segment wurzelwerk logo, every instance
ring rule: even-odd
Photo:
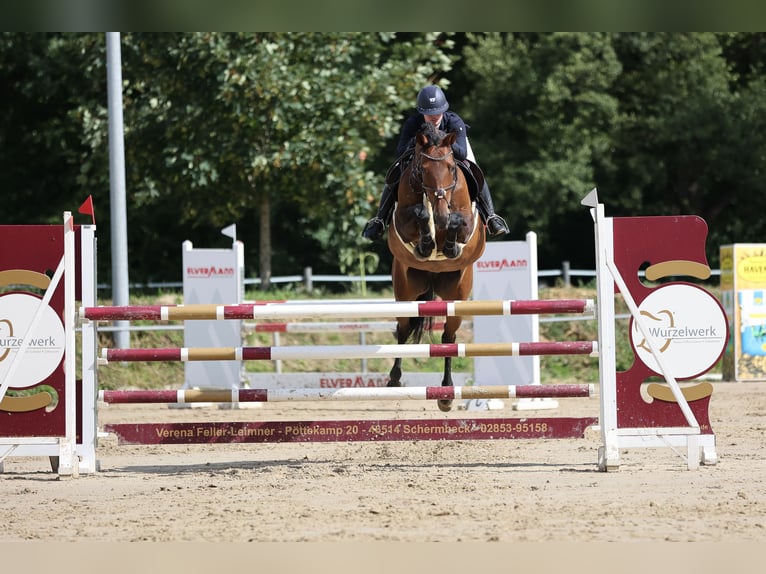
[[[236,272],[235,268],[231,267],[220,267],[212,266],[192,267],[190,266],[186,268],[186,273],[189,278],[229,277],[235,276]]]
[[[638,359],[655,372],[661,375],[660,360],[671,373],[675,378],[688,378],[704,373],[718,361],[726,345],[728,334],[728,324],[725,314],[715,298],[702,288],[684,284],[669,284],[656,289],[638,306],[642,331],[634,319],[630,334],[632,344]],[[659,353],[659,360],[652,352],[652,346]]]
[[[694,326],[687,325],[681,326],[676,326],[674,313],[669,309],[663,309],[654,313],[647,311],[641,311],[641,316],[645,317],[649,336],[653,339],[664,341],[658,351],[665,352],[672,342],[683,343],[692,343],[703,340],[718,340],[721,335],[718,328],[712,325]],[[637,346],[652,352],[645,338]]]
[[[526,270],[529,266],[529,263],[527,259],[510,259],[502,258],[504,259],[488,260],[484,261],[480,260],[476,262],[478,272],[497,272],[507,269],[511,270],[520,269]]]
[[[0,361],[5,359],[10,350],[20,348],[22,345],[23,339],[18,337],[8,336],[0,336],[0,357]],[[27,344],[30,349],[60,349],[61,345],[55,340],[53,336],[48,336],[50,337],[39,338],[32,337],[28,339]]]
[[[692,327],[688,326],[678,327],[649,327],[649,333],[651,337],[664,338],[670,340],[683,340],[692,342],[703,339],[718,339],[720,335],[717,328],[714,326],[711,325],[702,327]],[[651,314],[646,313],[646,315],[651,317]],[[651,318],[656,319],[656,317]]]
[[[14,388],[23,388],[35,385],[49,377],[60,364],[65,352],[65,333],[61,319],[54,309],[47,305],[39,309],[43,304],[41,299],[32,295],[20,293],[8,293],[0,296],[0,381],[17,359],[19,361],[10,384]],[[33,327],[32,320],[36,315],[38,319]],[[23,354],[16,358],[23,349]]]

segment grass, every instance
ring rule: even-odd
[[[98,372],[100,389],[132,388],[148,389],[181,387],[184,379],[184,363],[127,363],[101,367]],[[567,355],[541,357],[541,380],[545,383],[598,383],[598,361],[587,356]],[[540,341],[593,341],[598,339],[596,320],[573,320],[554,322],[540,322]],[[360,333],[279,333],[279,345],[360,345]],[[359,372],[360,360],[296,360],[283,362],[282,372]],[[131,331],[131,347],[183,347],[183,330]],[[273,290],[266,293],[257,291],[248,292],[245,298],[250,301],[255,300],[360,298],[358,294],[336,295]],[[628,341],[628,320],[622,319],[616,323],[617,369],[622,370],[629,368],[633,361],[633,354]],[[596,298],[595,287],[556,287],[540,289],[540,299],[571,299]],[[425,358],[421,359],[404,359],[404,371],[417,372],[442,371],[443,359]],[[275,337],[271,334],[245,331],[242,346],[273,346]],[[157,296],[137,298],[131,304],[173,304],[182,302],[180,294],[164,294]],[[393,333],[365,333],[365,344],[395,344]],[[246,361],[245,366],[247,372],[275,372],[275,363],[270,361]],[[367,370],[372,373],[389,373],[392,359],[368,359]],[[473,358],[454,358],[453,365],[454,372],[473,372]],[[464,326],[458,333],[458,342],[473,342],[471,326]],[[112,345],[110,333],[100,332],[99,347]],[[616,300],[617,315],[628,313],[619,295]],[[391,298],[391,293],[376,293],[369,298]],[[156,322],[134,322],[133,325],[156,325]],[[439,333],[435,333],[432,340],[422,342],[439,342]]]

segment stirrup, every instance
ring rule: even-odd
[[[506,234],[510,233],[509,227],[503,218],[496,214],[492,214],[491,216],[487,218],[486,224],[489,232],[491,236]]]
[[[377,240],[381,238],[385,229],[385,222],[381,218],[376,216],[369,220],[366,224],[362,232],[362,237],[363,237],[371,241]]]

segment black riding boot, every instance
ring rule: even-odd
[[[362,236],[370,241],[374,241],[382,238],[383,233],[387,224],[392,216],[395,200],[392,188],[386,183],[383,188],[380,204],[377,211],[376,216],[369,220],[366,224],[362,232]]]
[[[477,199],[477,203],[480,214],[487,226],[489,234],[492,236],[511,233],[505,220],[494,212],[493,203],[488,186],[485,181]]]

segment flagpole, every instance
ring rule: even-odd
[[[110,202],[112,251],[112,294],[113,304],[119,306],[129,306],[128,255],[127,236],[123,117],[120,35],[118,32],[106,32],[107,74],[109,127]],[[117,348],[130,348],[130,339],[129,322],[119,321],[115,323],[114,343]]]

